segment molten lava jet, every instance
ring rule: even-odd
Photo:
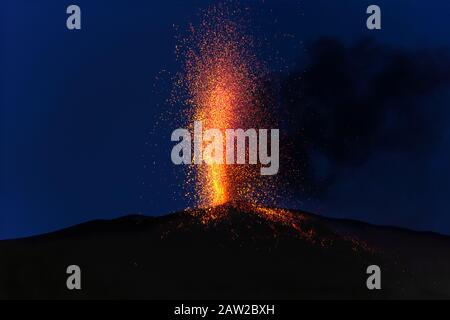
[[[201,121],[204,129],[218,129],[225,136],[226,129],[243,128],[261,128],[271,117],[260,108],[262,93],[260,83],[264,73],[261,65],[253,51],[253,41],[246,32],[235,10],[231,11],[223,6],[214,6],[206,11],[202,21],[198,27],[191,26],[189,36],[181,41],[176,50],[184,61],[184,71],[177,84],[188,95],[186,100],[188,127],[192,128],[194,121]],[[196,207],[207,208],[215,207],[231,201],[242,201],[255,204],[262,199],[266,201],[274,197],[269,190],[272,182],[259,176],[259,165],[202,164],[191,167],[190,177],[194,177],[195,189],[189,196],[195,199]],[[223,152],[226,150],[224,141]],[[204,146],[209,142],[203,141]]]

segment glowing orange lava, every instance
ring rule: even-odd
[[[191,27],[191,36],[187,41],[185,54],[186,60],[185,74],[182,81],[187,90],[188,96],[187,104],[191,107],[188,117],[191,123],[195,121],[202,121],[203,129],[219,129],[225,137],[225,129],[253,127],[257,116],[255,102],[255,93],[258,86],[258,73],[259,66],[255,58],[251,53],[252,42],[242,31],[239,24],[231,19],[227,10],[222,7],[212,7],[205,13],[205,17],[198,29]],[[195,166],[195,176],[197,205],[204,207],[216,206],[234,199],[248,189],[242,179],[247,178],[253,173],[245,166],[234,166],[223,164],[204,164]],[[224,143],[223,147],[224,157],[226,148]],[[204,148],[208,141],[203,141]]]
[[[206,128],[215,128],[221,130],[223,134],[227,128],[232,128],[234,109],[237,94],[232,82],[232,74],[227,67],[222,65],[223,61],[217,63],[216,70],[212,70],[212,74],[208,74],[207,90],[197,97],[198,98],[196,111],[194,116],[196,120],[202,120],[203,124]],[[229,189],[229,184],[227,172],[227,165],[223,164],[211,164],[199,169],[198,175],[203,193],[202,203],[213,206],[222,204],[230,200]],[[211,160],[204,157],[205,161]]]

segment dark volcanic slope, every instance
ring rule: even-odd
[[[0,242],[0,298],[273,298],[450,298],[450,239],[439,235],[413,232],[392,228],[377,227],[352,221],[334,220],[299,212],[231,204],[214,209],[213,213],[220,212],[220,217],[204,224],[197,216],[206,212],[184,212],[156,218],[140,216],[130,216],[110,221],[95,221],[43,236]],[[74,263],[82,268],[82,291],[69,291],[66,287],[66,267]],[[382,290],[370,291],[366,288],[366,267],[374,263],[382,268]]]

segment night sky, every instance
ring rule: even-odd
[[[2,118],[2,183],[0,203],[0,239],[28,236],[56,230],[94,219],[108,219],[130,214],[160,215],[184,209],[189,203],[183,196],[182,168],[175,167],[170,160],[172,125],[160,119],[177,116],[177,106],[167,103],[172,88],[171,79],[181,69],[175,55],[176,37],[186,31],[188,24],[199,22],[199,12],[214,1],[96,1],[9,0],[2,2],[1,74]],[[450,101],[450,2],[446,0],[387,0],[383,1],[345,0],[264,1],[237,2],[250,7],[252,31],[257,39],[264,39],[260,55],[267,60],[276,81],[281,111],[289,111],[286,133],[298,143],[295,164],[304,169],[303,177],[296,177],[295,201],[287,200],[284,204],[327,216],[356,219],[372,223],[450,234],[450,112],[448,108]],[[80,5],[82,13],[82,30],[69,32],[66,27],[66,7],[71,4]],[[382,31],[369,31],[366,27],[366,7],[377,3],[382,9]]]

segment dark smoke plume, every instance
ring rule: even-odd
[[[438,141],[443,124],[440,120],[445,109],[435,107],[428,99],[450,85],[450,58],[447,50],[433,50],[411,51],[380,45],[369,39],[364,39],[350,46],[332,38],[324,38],[313,44],[307,52],[307,64],[299,70],[288,75],[281,83],[280,88],[283,108],[286,112],[288,134],[281,145],[285,160],[291,164],[286,172],[290,172],[285,178],[290,185],[307,194],[322,195],[335,180],[340,168],[358,166],[366,162],[374,153],[394,151],[412,156],[430,152]],[[326,174],[319,175],[322,161],[327,164]],[[296,168],[297,173],[292,175],[292,168]]]

